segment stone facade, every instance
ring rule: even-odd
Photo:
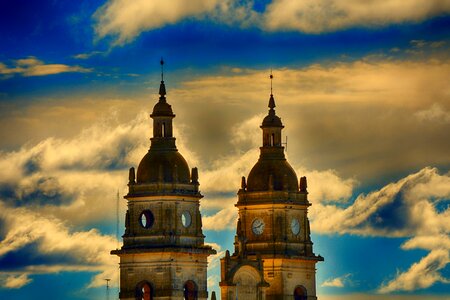
[[[129,174],[129,191],[125,198],[128,204],[128,209],[126,213],[125,232],[123,236],[123,246],[119,249],[110,252],[120,257],[120,299],[137,299],[141,300],[159,299],[207,299],[207,257],[215,252],[211,247],[205,245],[199,206],[202,196],[199,191],[198,172],[195,167],[190,171],[187,163],[177,149],[173,135],[172,121],[175,116],[166,100],[166,91],[163,79],[160,86],[160,97],[150,116],[153,120],[153,135],[150,149],[141,161],[136,174],[135,169],[131,168]]]

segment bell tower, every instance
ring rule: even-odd
[[[320,256],[316,256],[313,252],[313,244],[310,237],[310,228],[307,214],[309,206],[306,177],[302,177],[299,182],[295,172],[286,159],[281,140],[283,125],[281,119],[275,114],[275,101],[271,87],[268,115],[264,118],[261,127],[263,136],[259,159],[250,172],[247,180],[242,176],[241,188],[238,192],[238,218],[233,255],[228,252],[221,260],[221,295],[223,300],[246,299],[303,299],[313,300],[317,299],[315,281],[316,263],[324,259]],[[274,78],[271,73],[270,79]]]
[[[153,135],[148,153],[142,158],[136,173],[133,167],[129,171],[128,193],[125,197],[128,203],[123,240],[123,246],[119,249],[110,252],[120,257],[120,299],[146,300],[153,299],[207,299],[207,257],[216,251],[205,245],[199,206],[202,196],[199,190],[198,172],[196,167],[190,171],[187,162],[177,150],[172,128],[172,121],[175,116],[166,99],[166,90],[162,70],[161,73],[160,96],[150,116],[153,120]],[[161,69],[164,63],[161,58]]]

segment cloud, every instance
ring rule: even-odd
[[[193,17],[204,14],[213,10],[219,5],[219,1],[199,0],[195,0],[187,2],[182,0],[158,1],[148,1],[142,0],[130,2],[125,0],[110,0],[97,10],[94,16],[97,22],[95,26],[95,31],[100,38],[110,35],[115,36],[115,44],[122,44],[131,41],[143,31],[145,31],[158,28],[168,24],[173,24],[186,18]]]
[[[380,236],[407,237],[424,234],[439,234],[443,232],[450,232],[450,226],[447,221],[450,213],[450,208],[439,213],[434,206],[440,201],[447,201],[450,197],[450,175],[440,175],[436,168],[424,168],[418,172],[410,175],[394,183],[389,184],[379,190],[373,191],[366,195],[362,194],[348,207],[342,208],[332,205],[315,204],[311,209],[312,226],[316,232],[327,233],[351,233],[363,235]]]
[[[12,208],[0,203],[0,218],[3,222],[7,231],[5,236],[0,242],[0,259],[19,251],[22,251],[28,247],[36,247],[42,258],[34,264],[23,266],[18,265],[13,266],[15,272],[24,272],[19,277],[8,277],[10,288],[14,283],[17,288],[28,283],[27,274],[34,273],[49,273],[67,270],[74,271],[88,271],[105,274],[114,273],[117,269],[116,263],[117,259],[109,254],[110,250],[115,248],[117,242],[113,237],[101,234],[96,230],[70,232],[68,227],[59,219],[45,216],[27,208]],[[96,286],[102,285],[104,281],[95,277],[91,285]],[[60,256],[65,258],[59,259],[56,265],[50,256]],[[6,279],[4,285],[9,284]],[[46,266],[42,261],[47,261]]]
[[[415,295],[411,294],[403,295],[375,294],[363,293],[365,294],[359,293],[353,293],[351,294],[327,295],[321,295],[320,298],[322,300],[339,300],[343,299],[354,300],[419,300],[423,299],[432,300],[448,300],[448,295],[435,295],[425,294]]]
[[[235,228],[237,220],[237,209],[234,207],[229,207],[219,211],[215,214],[210,216],[203,216],[202,220],[203,230],[214,230],[218,231],[227,229],[231,229]]]
[[[8,66],[4,63],[0,63],[0,78],[6,79],[12,76],[16,75],[20,75],[25,77],[36,76],[42,76],[51,75],[70,72],[83,73],[91,72],[91,69],[84,68],[80,66],[71,66],[63,64],[46,64],[42,61],[32,56],[27,58],[15,60],[13,63],[13,66]]]
[[[425,122],[435,122],[450,123],[450,111],[446,111],[439,103],[434,103],[432,106],[427,109],[416,112],[415,115],[420,121]]]
[[[444,166],[450,162],[447,154],[450,144],[445,137],[449,129],[448,122],[420,122],[410,116],[428,109],[435,103],[445,112],[450,91],[445,79],[450,77],[450,65],[448,59],[396,60],[387,57],[374,59],[366,58],[353,62],[313,65],[302,68],[278,69],[274,70],[276,110],[286,126],[283,133],[289,136],[288,152],[291,164],[304,167],[308,170],[336,170],[345,178],[353,178],[361,182],[380,183],[375,181],[391,172],[411,172],[427,165]],[[171,91],[171,97],[183,100],[183,110],[190,120],[184,120],[194,134],[187,133],[192,142],[190,147],[211,163],[215,160],[211,153],[227,158],[234,154],[236,146],[231,142],[242,133],[234,124],[243,124],[249,120],[249,112],[256,114],[265,114],[269,91],[265,74],[259,70],[243,70],[239,73],[201,77],[185,82],[178,88]],[[258,141],[260,137],[258,118],[254,118],[253,131],[247,133]],[[246,154],[252,144],[249,139],[239,151]],[[243,159],[242,154],[227,164],[237,166],[237,159]],[[221,109],[219,115],[213,105],[220,105]],[[210,126],[201,126],[206,121]],[[202,110],[195,109],[202,104]],[[440,109],[433,109],[440,115]],[[236,95],[235,90],[241,91]]]
[[[325,32],[331,32],[356,27],[376,28],[394,24],[399,24],[407,22],[419,22],[436,16],[448,14],[450,10],[450,1],[431,0],[427,2],[419,0],[413,0],[406,2],[398,0],[368,2],[359,0],[342,1],[332,0],[307,0],[303,1],[287,0],[273,0],[266,7],[265,12],[258,12],[253,9],[254,1],[244,2],[235,0],[219,1],[195,0],[188,3],[180,0],[173,0],[162,2],[151,2],[142,0],[131,2],[123,0],[109,0],[95,12],[94,17],[96,21],[95,30],[98,38],[112,36],[114,45],[122,45],[132,41],[143,32],[153,30],[171,24],[175,24],[187,19],[198,21],[207,20],[217,23],[246,28],[253,27],[268,31],[291,30],[315,34]]]
[[[450,207],[438,210],[438,205],[448,202],[450,198],[450,174],[440,175],[436,168],[425,168],[417,172],[366,195],[360,194],[353,203],[344,208],[328,204],[317,203],[311,207],[310,216],[312,222],[311,227],[313,231],[323,233],[336,233],[341,234],[348,233],[366,236],[405,237],[411,238],[400,247],[404,250],[420,248],[430,252],[418,262],[413,264],[407,271],[397,273],[394,279],[381,285],[378,290],[379,293],[389,293],[397,291],[410,291],[427,288],[437,282],[450,283],[448,279],[444,278],[439,271],[445,268],[450,262],[450,240],[448,236],[450,229],[448,221],[450,214]],[[324,286],[341,286],[340,278],[325,281]]]
[[[33,279],[29,278],[27,274],[21,274],[19,275],[11,275],[7,276],[2,280],[0,281],[3,288],[13,289],[17,289],[22,287],[30,283]]]
[[[267,7],[264,16],[264,20],[265,27],[269,30],[294,30],[309,33],[320,33],[340,30],[353,27],[378,27],[408,22],[419,22],[429,18],[450,13],[450,1],[431,0],[426,2],[419,0],[403,1],[399,0],[381,1],[370,1],[352,0],[348,1],[328,0],[306,0],[302,1],[288,0],[274,0]]]
[[[83,59],[81,60],[92,58],[90,57],[96,56],[102,54],[104,54],[104,52],[100,51],[90,51],[92,52],[84,53],[80,53],[76,55],[72,56],[76,59]]]
[[[341,288],[345,286],[349,283],[349,279],[348,279],[351,275],[352,274],[348,274],[335,278],[331,278],[325,281],[320,285],[323,287],[336,287]]]
[[[428,255],[423,258],[417,263],[415,263],[405,272],[398,274],[396,278],[380,287],[378,291],[381,293],[389,293],[397,291],[410,291],[427,288],[437,282],[450,283],[450,280],[443,278],[438,271],[444,269],[449,262],[450,262],[449,249],[432,250]]]

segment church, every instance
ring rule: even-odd
[[[178,299],[208,299],[207,282],[207,258],[217,252],[204,243],[200,205],[199,177],[197,168],[189,169],[188,164],[176,147],[172,123],[175,114],[167,101],[163,73],[162,71],[159,92],[159,100],[155,105],[150,116],[153,121],[153,134],[149,150],[142,159],[136,171],[133,167],[129,170],[126,217],[122,248],[110,251],[120,257],[120,289],[119,298],[123,300]],[[271,91],[268,114],[262,122],[262,145],[259,159],[250,172],[247,179],[243,176],[237,202],[238,216],[233,255],[227,249],[225,257],[221,258],[221,300],[317,299],[315,287],[315,264],[324,258],[314,255],[307,212],[309,206],[306,177],[298,179],[296,173],[286,160],[282,143],[283,124],[275,112],[275,100]],[[161,59],[161,68],[164,63]]]
[[[221,259],[221,300],[247,299],[264,300],[292,299],[311,300],[316,299],[315,268],[316,262],[325,260],[320,256],[316,256],[313,251],[313,244],[310,237],[310,228],[307,212],[309,206],[306,177],[301,177],[299,182],[294,170],[286,160],[282,140],[282,131],[284,127],[280,118],[275,114],[275,101],[271,87],[271,92],[268,105],[269,109],[268,114],[262,121],[262,145],[260,149],[260,157],[249,173],[248,178],[242,177],[241,187],[238,192],[238,200],[235,206],[239,209],[233,255],[227,249],[225,257]],[[274,76],[270,75],[271,81]]]

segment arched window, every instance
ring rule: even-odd
[[[197,300],[198,294],[197,287],[194,281],[190,280],[189,280],[185,283],[184,288],[184,299],[187,300]]]
[[[136,288],[136,299],[139,300],[152,300],[153,298],[153,290],[151,286],[148,282],[142,281],[144,282],[139,283]]]
[[[294,300],[306,300],[307,298],[307,293],[306,288],[300,285],[301,286],[297,286],[294,291]]]
[[[162,126],[162,137],[165,137],[166,135],[165,127],[165,123],[163,121]]]
[[[271,136],[270,146],[275,146],[275,135],[273,132]]]

